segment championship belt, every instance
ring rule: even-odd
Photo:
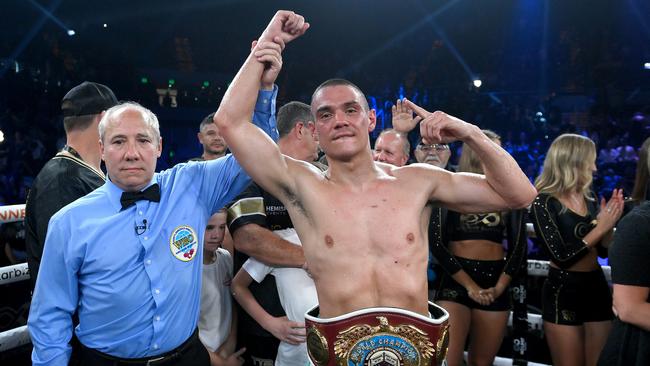
[[[448,343],[448,322],[449,314],[441,307],[429,302],[430,318],[407,310],[385,307],[363,309],[333,318],[318,318],[319,309],[316,307],[306,313],[305,318],[307,333],[307,346],[309,357],[315,366],[398,366],[441,365],[446,355]]]

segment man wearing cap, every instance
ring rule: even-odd
[[[34,181],[27,198],[25,222],[26,230],[26,245],[32,288],[35,286],[41,260],[49,220],[53,214],[66,205],[87,194],[104,184],[105,176],[100,167],[101,162],[99,145],[98,124],[104,111],[117,104],[117,99],[111,89],[104,85],[86,81],[70,90],[62,100],[63,123],[66,136],[66,146],[44,165]]]

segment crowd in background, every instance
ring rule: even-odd
[[[576,133],[590,137],[598,146],[598,170],[593,188],[599,193],[610,191],[617,186],[629,193],[633,182],[637,151],[650,130],[650,119],[645,106],[625,106],[618,108],[604,108],[598,105],[583,113],[566,113],[556,105],[566,102],[562,96],[539,103],[538,99],[524,95],[509,95],[498,98],[499,102],[473,88],[458,88],[453,91],[420,87],[406,88],[403,83],[395,83],[367,92],[372,107],[378,111],[378,127],[370,136],[374,140],[383,129],[391,127],[390,108],[399,97],[406,97],[431,109],[440,109],[497,132],[502,136],[504,146],[515,158],[532,181],[538,174],[550,142],[561,133]],[[26,67],[18,72],[8,71],[0,81],[0,127],[5,137],[0,146],[0,204],[24,203],[26,190],[42,166],[64,144],[59,105],[63,92],[93,73],[83,74],[67,80],[64,75],[48,75],[34,71],[36,67]],[[212,86],[208,87],[198,86],[181,91],[176,111],[182,113],[183,109],[211,111],[216,109],[225,87]],[[123,89],[119,95],[144,103],[156,111],[173,108],[163,101],[161,105],[154,87],[142,87],[139,80],[133,82],[131,89]],[[173,141],[175,145],[189,145],[189,156],[164,154],[168,166],[188,159],[199,146],[194,140],[186,141]],[[177,124],[178,122],[161,120],[162,126]],[[193,132],[197,127],[193,124],[183,127]],[[409,137],[412,142],[417,140],[417,135]],[[452,154],[452,160],[460,154]],[[194,98],[205,101],[198,103]]]

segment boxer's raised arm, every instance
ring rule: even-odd
[[[423,119],[420,125],[420,130],[423,140],[429,143],[448,143],[459,140],[467,144],[479,156],[484,168],[485,176],[475,175],[449,175],[450,185],[439,184],[438,196],[442,193],[443,198],[470,208],[472,204],[469,200],[477,199],[477,205],[499,209],[517,209],[526,207],[536,198],[537,192],[516,162],[504,149],[490,139],[476,126],[440,111],[431,113],[411,102],[406,99],[405,104]],[[485,212],[472,209],[473,212]]]
[[[487,182],[490,186],[505,202],[508,208],[513,209],[525,208],[530,205],[537,195],[537,192],[512,156],[500,146],[490,139],[481,131],[476,127],[474,133],[470,134],[467,138],[463,140],[479,157],[483,165],[485,177]]]
[[[252,114],[257,95],[265,68],[282,68],[281,51],[285,44],[304,33],[309,26],[302,17],[292,12],[279,11],[271,21],[230,85],[214,118],[224,139],[242,167],[255,181],[274,195],[280,198],[286,196],[287,190],[292,190],[293,186],[292,176],[289,172],[289,158],[285,158],[272,140],[249,122]]]

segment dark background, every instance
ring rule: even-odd
[[[613,187],[622,187],[629,193],[634,178],[636,150],[650,134],[650,71],[643,68],[650,59],[650,3],[642,0],[510,0],[398,1],[358,0],[304,1],[143,0],[86,1],[72,0],[3,0],[0,4],[0,127],[6,139],[0,145],[0,204],[24,204],[27,190],[43,164],[65,143],[60,112],[60,99],[70,88],[87,79],[111,86],[119,99],[138,101],[159,115],[164,151],[157,168],[162,169],[202,154],[195,135],[201,118],[215,111],[228,84],[249,52],[251,42],[259,35],[277,9],[290,9],[304,15],[311,24],[308,34],[289,45],[284,53],[284,68],[277,82],[280,87],[278,106],[293,99],[308,102],[314,87],[331,77],[346,77],[362,88],[380,117],[378,127],[370,136],[374,140],[381,129],[390,127],[390,107],[396,98],[407,96],[430,110],[439,109],[500,133],[504,144],[532,180],[537,175],[550,142],[560,133],[573,132],[592,137],[600,153],[593,190],[607,196]],[[6,301],[0,304],[0,331],[24,324],[27,315],[25,282],[0,287]],[[29,350],[25,347],[0,355],[0,364],[13,364],[27,359]],[[533,337],[532,360],[550,363],[543,339]],[[0,238],[11,247],[21,248],[15,237]],[[177,93],[176,106],[163,94],[169,90]],[[603,157],[613,150],[620,155],[613,162]],[[480,89],[471,85],[474,77],[483,80]],[[535,302],[536,293],[530,288],[531,301]],[[163,90],[161,101],[156,89]],[[410,138],[415,143],[416,132]]]

